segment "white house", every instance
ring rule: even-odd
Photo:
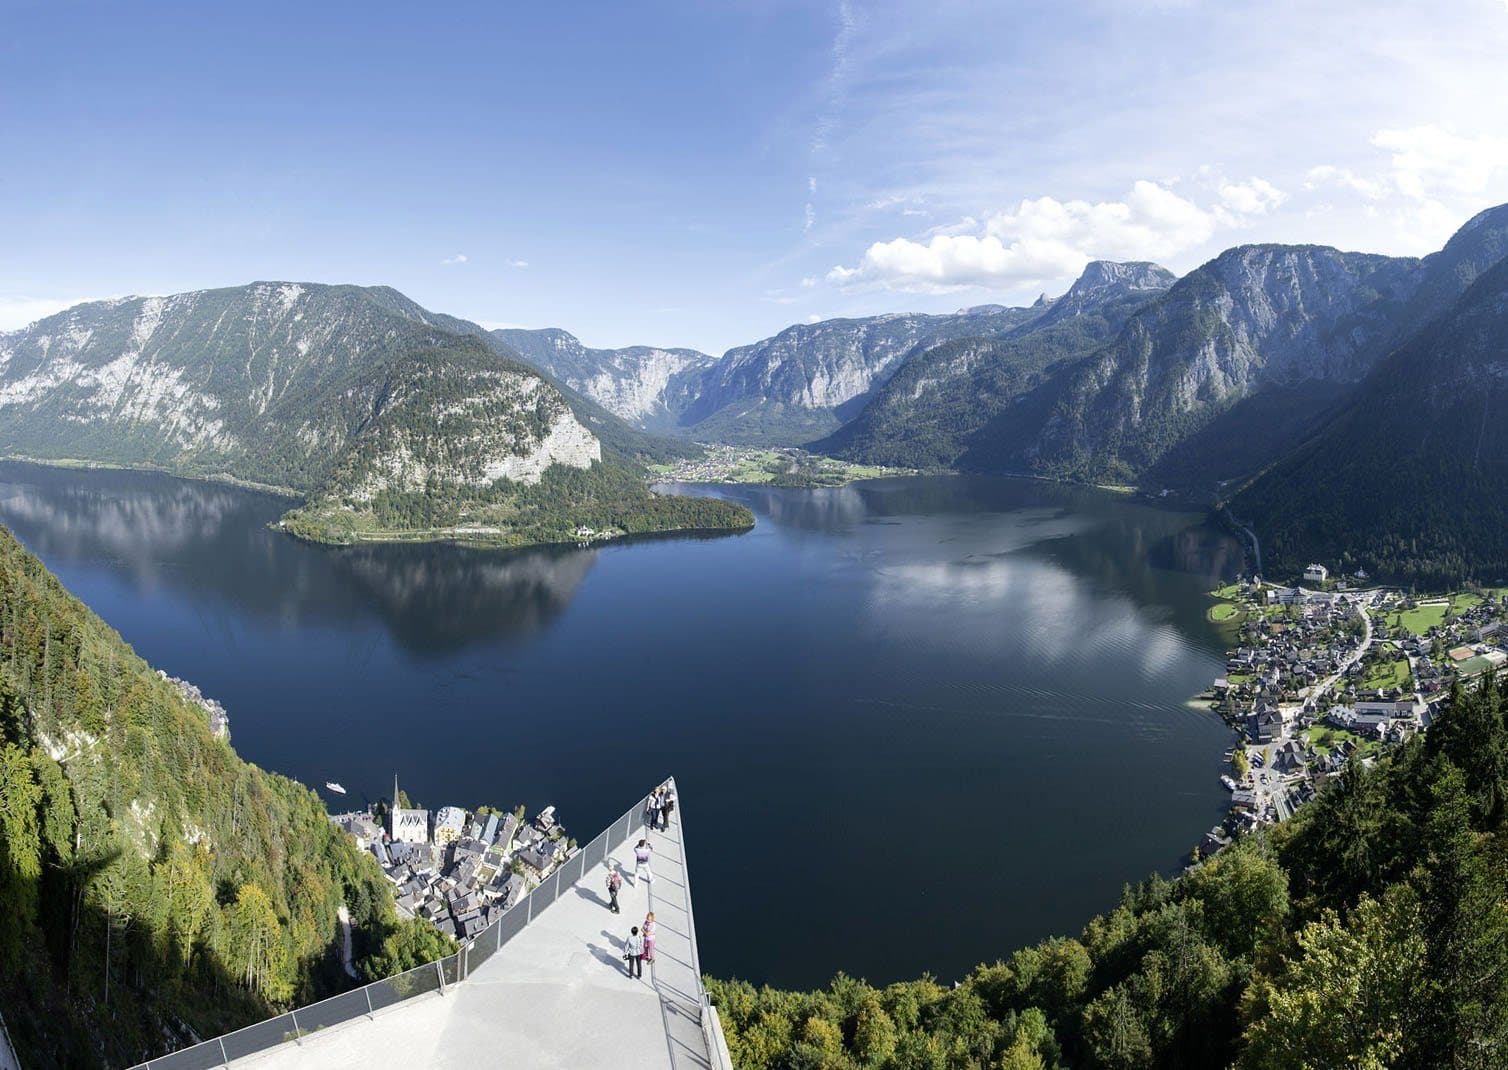
[[[466,814],[463,809],[453,806],[445,806],[437,812],[434,824],[434,842],[438,844],[449,843],[459,838],[466,824]]]
[[[1329,573],[1327,568],[1320,564],[1309,564],[1304,571],[1303,577],[1306,582],[1321,583],[1325,582],[1328,578]]]

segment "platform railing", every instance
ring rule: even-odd
[[[584,847],[577,847],[560,866],[474,938],[464,943],[458,952],[444,958],[217,1037],[135,1065],[131,1070],[205,1070],[227,1066],[234,1060],[295,1041],[326,1028],[365,1017],[402,1002],[436,992],[443,995],[528,926],[536,915],[582,879],[588,869],[609,859],[613,844],[626,840],[646,820],[649,794]]]

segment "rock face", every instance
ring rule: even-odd
[[[517,352],[527,362],[626,421],[643,429],[666,429],[674,427],[681,412],[692,402],[699,375],[716,363],[716,358],[695,350],[635,346],[616,349],[590,349],[568,332],[554,328],[539,330],[510,329],[493,331],[491,336]]]
[[[1254,524],[1273,567],[1302,567],[1301,557],[1327,561],[1348,571],[1360,566],[1373,575],[1436,587],[1473,577],[1489,583],[1508,580],[1508,427],[1501,415],[1508,398],[1508,259],[1481,273],[1454,304],[1376,366],[1345,411],[1235,497],[1231,510]]]
[[[694,436],[733,442],[806,442],[832,432],[854,414],[920,344],[953,337],[998,335],[1030,317],[1031,310],[987,306],[950,316],[894,314],[863,319],[839,319],[794,326],[753,345],[733,349],[699,378],[695,400],[682,412],[679,424]]]
[[[598,440],[576,420],[563,396],[530,368],[494,353],[471,324],[427,312],[392,289],[259,282],[245,287],[86,304],[0,337],[0,439],[13,454],[154,466],[186,474],[219,474],[357,502],[439,486],[477,490],[505,483],[534,485],[552,465],[586,470],[603,457]]]
[[[1473,278],[1502,258],[1508,234],[1508,207],[1476,216],[1442,251],[1422,261],[1344,252],[1325,247],[1257,245],[1233,248],[1190,274],[1131,318],[1115,340],[1081,365],[1066,381],[1027,460],[1038,472],[1084,479],[1134,480],[1177,458],[1188,473],[1190,458],[1176,455],[1224,422],[1232,434],[1260,408],[1264,427],[1282,426],[1285,416],[1304,415],[1312,398],[1334,405],[1349,396],[1385,355],[1458,298]],[[1278,436],[1279,441],[1253,441],[1254,451],[1229,453],[1223,478],[1246,475],[1293,446],[1293,436]],[[1285,397],[1287,414],[1263,401]]]
[[[1023,321],[999,337],[965,337],[920,344],[854,420],[816,447],[856,460],[904,466],[985,469],[1010,465],[1008,444],[1020,438],[1033,443],[1042,418],[1035,400],[1051,386],[1054,372],[1112,339],[1130,315],[1171,285],[1175,276],[1154,264],[1094,262],[1061,298],[1015,312]]]

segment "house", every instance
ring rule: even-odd
[[[1214,854],[1232,842],[1230,837],[1221,826],[1217,825],[1203,836],[1197,848],[1200,858],[1206,858]]]
[[[1306,568],[1303,575],[1305,581],[1315,583],[1323,583],[1327,580],[1329,575],[1328,570],[1324,565],[1311,563]]]
[[[483,827],[479,838],[482,843],[486,845],[491,845],[497,837],[499,826],[499,815],[493,813],[488,815],[487,819]]]
[[[1307,764],[1308,757],[1296,740],[1290,740],[1279,748],[1274,757],[1272,766],[1276,771],[1286,774],[1302,772]]]
[[[1248,737],[1254,742],[1261,743],[1270,742],[1282,733],[1284,724],[1282,715],[1275,707],[1268,703],[1263,703],[1246,717],[1246,729]]]
[[[460,807],[447,806],[440,809],[435,816],[434,831],[434,842],[438,844],[450,843],[459,838],[466,825],[466,813]]]

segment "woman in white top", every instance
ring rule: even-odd
[[[634,849],[635,861],[634,880],[637,885],[641,873],[645,880],[652,882],[653,878],[650,863],[652,852],[652,847],[647,839],[641,839]]]

